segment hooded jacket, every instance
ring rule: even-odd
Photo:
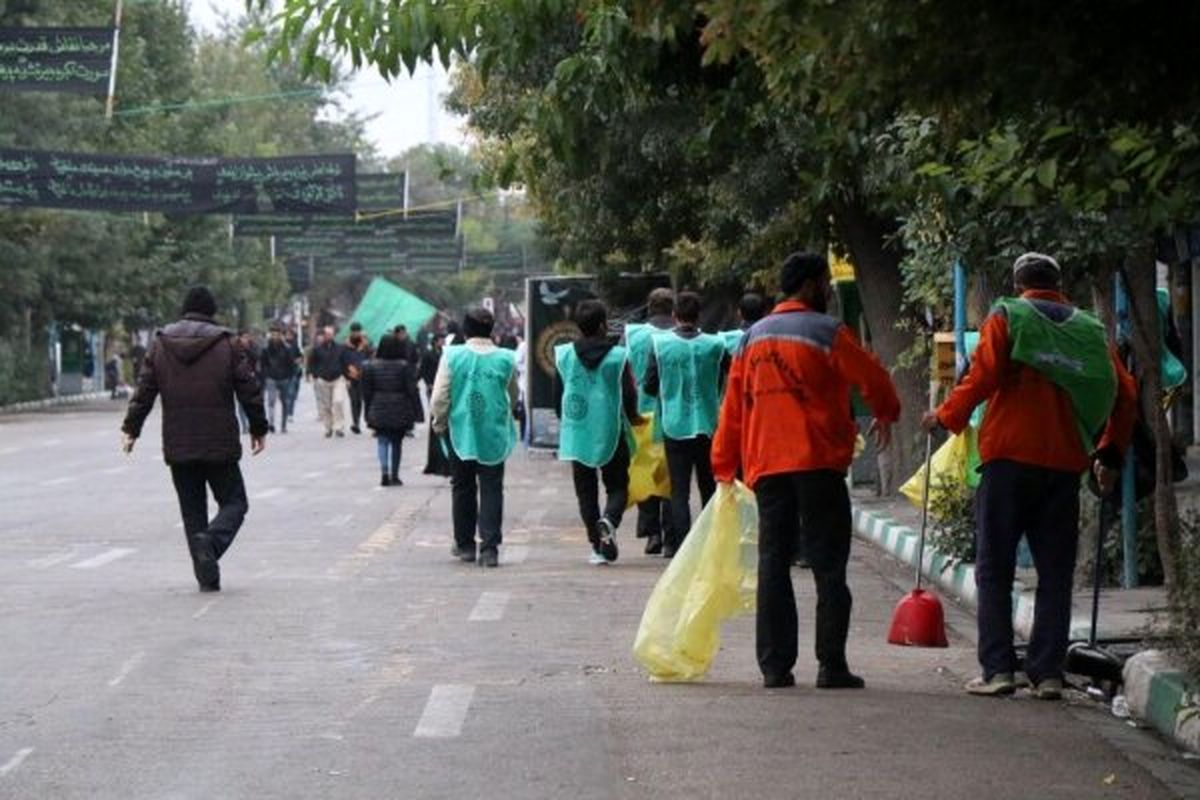
[[[576,355],[587,370],[596,370],[616,344],[605,337],[585,337],[575,341],[573,346]],[[630,364],[627,362],[622,377],[621,397],[623,409],[628,420],[634,423],[638,418],[636,385]],[[556,415],[560,417],[564,389],[561,378],[556,371],[554,381],[554,407]]]
[[[188,314],[180,321],[169,325],[157,333],[139,372],[137,389],[130,403],[122,429],[129,436],[138,437],[157,397],[162,397],[162,435],[164,460],[169,464],[234,462],[241,457],[239,426],[235,411],[235,399],[242,404],[248,418],[252,436],[264,436],[268,431],[261,390],[250,355],[237,344],[233,332],[214,323],[212,319],[198,314]]]

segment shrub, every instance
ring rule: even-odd
[[[935,484],[935,489],[930,499],[930,517],[929,544],[949,559],[947,568],[957,562],[973,562],[975,558],[975,544],[974,493],[964,485],[954,480],[943,480]]]
[[[15,348],[8,342],[0,340],[0,406],[45,397],[45,359],[38,353],[27,353]]]

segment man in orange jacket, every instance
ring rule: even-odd
[[[857,431],[851,412],[850,387],[855,385],[875,415],[874,431],[880,449],[886,448],[901,407],[889,375],[879,361],[861,347],[848,327],[825,313],[831,292],[830,269],[824,256],[799,252],[788,257],[781,269],[781,286],[787,298],[747,331],[734,357],[712,449],[713,473],[720,482],[731,482],[739,473],[756,494],[759,513],[759,568],[757,602],[757,658],[767,689],[795,685],[792,671],[797,657],[797,616],[790,569],[799,540],[802,536],[817,588],[816,657],[819,663],[817,688],[862,688],[865,682],[850,671],[845,654],[852,600],[845,578],[851,539],[851,515],[845,473],[852,461]]]
[[[1014,263],[1014,283],[1020,299],[1000,301],[981,327],[980,340],[968,372],[939,409],[926,415],[924,426],[931,431],[940,426],[958,434],[965,428],[975,407],[988,402],[979,438],[982,477],[976,499],[976,576],[978,596],[978,655],[984,674],[966,685],[969,693],[990,696],[1013,694],[1018,660],[1013,647],[1012,592],[1018,543],[1023,533],[1028,538],[1038,575],[1035,618],[1024,668],[1038,698],[1060,699],[1071,612],[1072,588],[1078,534],[1080,474],[1091,467],[1105,495],[1112,489],[1131,436],[1136,410],[1136,385],[1110,346],[1100,321],[1072,306],[1060,290],[1061,270],[1052,257],[1027,252]],[[1093,436],[1102,430],[1099,441],[1093,446]]]

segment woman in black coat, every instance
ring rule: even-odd
[[[403,440],[416,423],[423,421],[423,410],[417,386],[415,366],[405,360],[406,353],[403,344],[389,333],[381,339],[374,358],[365,366],[361,383],[367,425],[376,432],[378,456],[382,474],[381,486],[403,485],[398,474]]]

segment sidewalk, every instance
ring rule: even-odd
[[[73,405],[100,400],[111,399],[111,394],[107,391],[100,391],[76,394],[64,395],[0,406],[0,415],[30,412],[65,405]],[[124,403],[128,403],[128,396],[119,400]]]

